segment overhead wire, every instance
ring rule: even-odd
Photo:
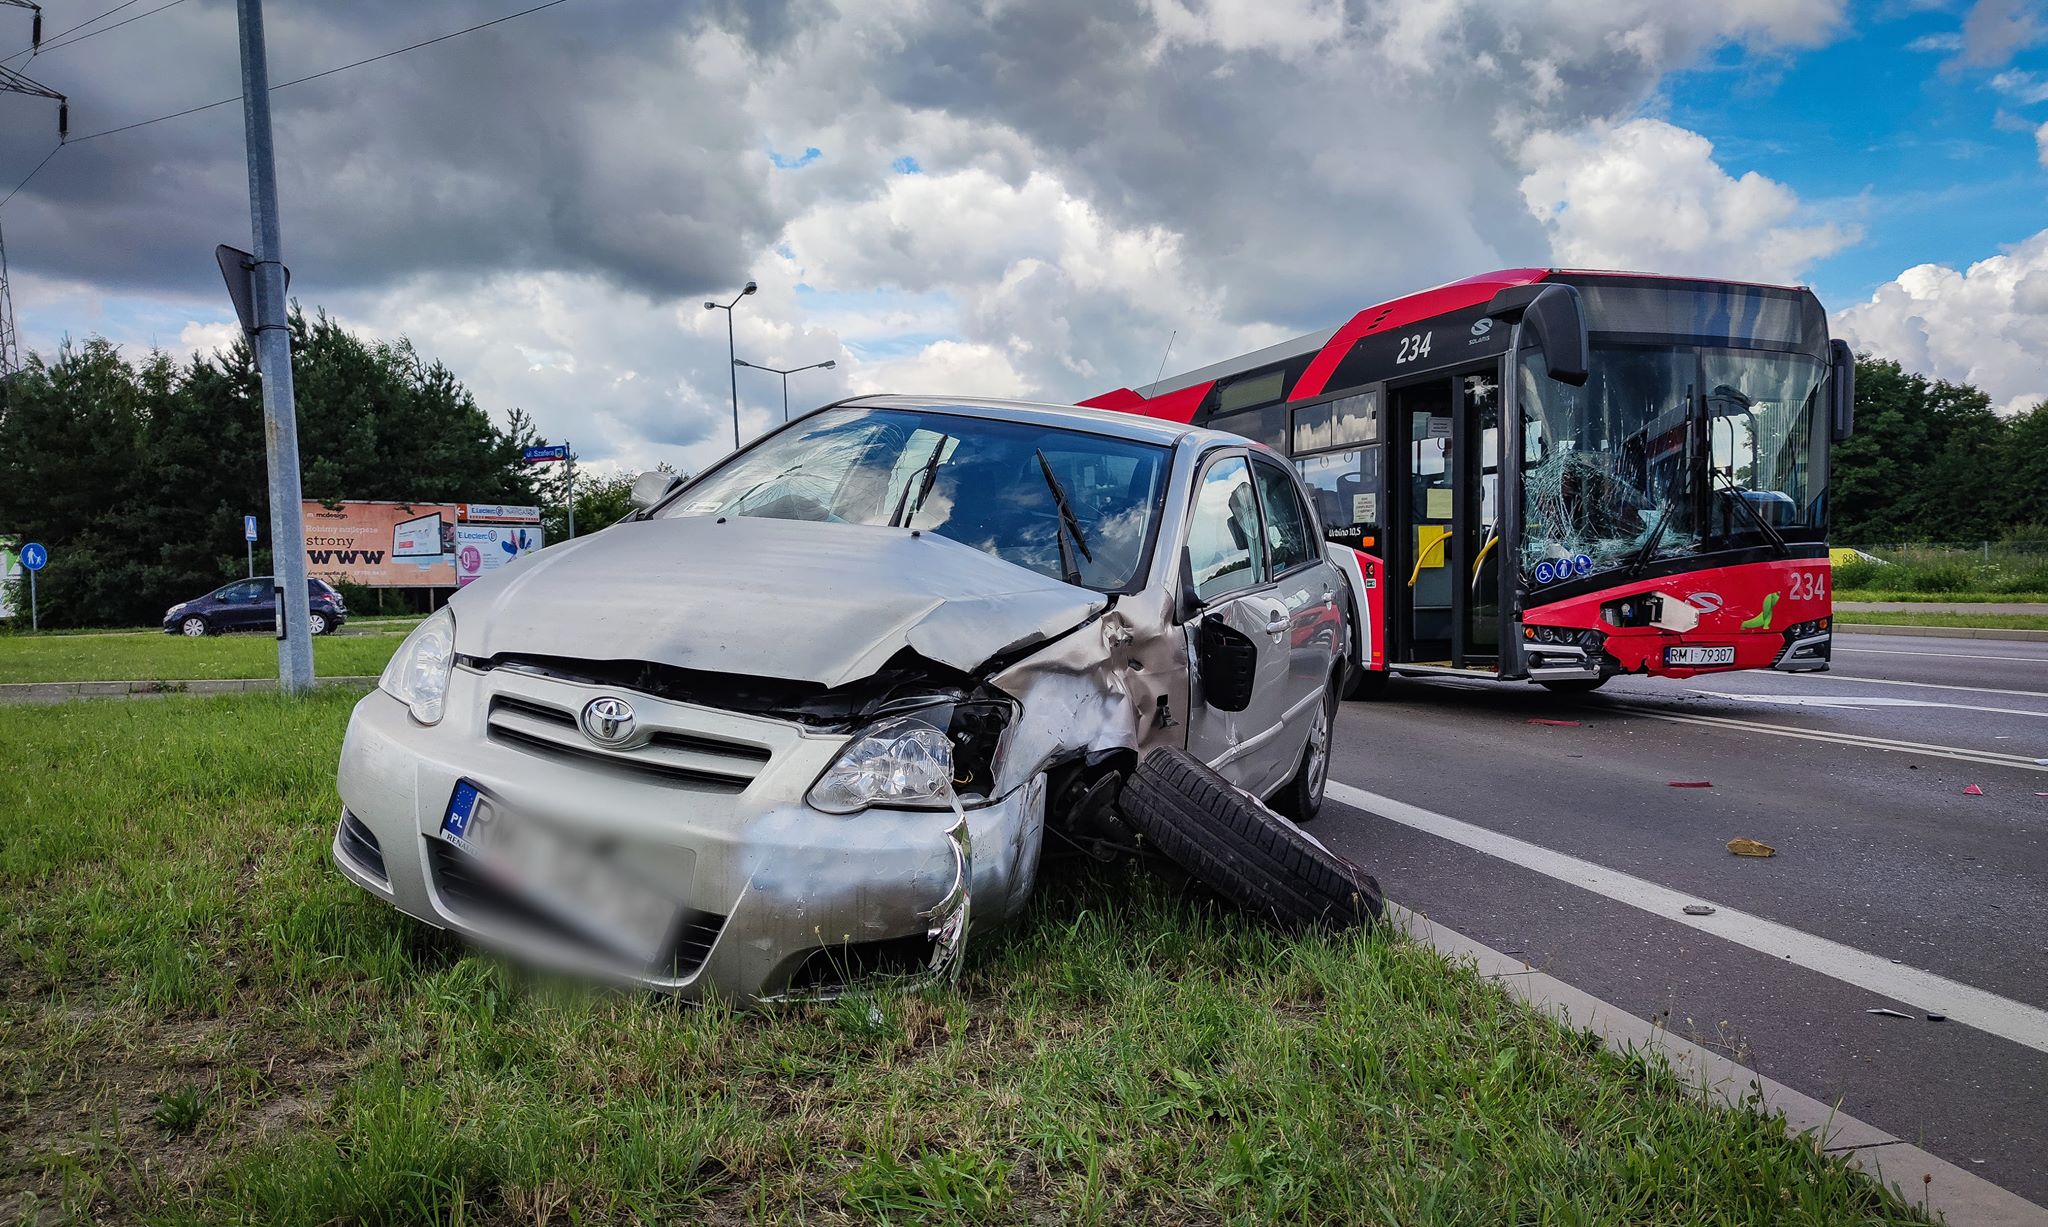
[[[32,50],[32,55],[45,55],[57,49],[77,44],[126,25],[143,19],[185,2],[185,0],[168,0],[168,2],[106,26],[67,39],[64,34],[45,41],[43,45]],[[109,16],[115,9],[101,16]]]
[[[124,0],[124,2],[68,29],[50,37],[49,41],[53,42],[141,2],[141,0]],[[11,60],[24,54],[33,55],[39,52],[40,46],[32,46],[11,54],[4,58]]]
[[[50,162],[63,147],[63,142],[58,142],[41,161],[10,190],[4,198],[0,198],[0,207],[4,207],[31,180]]]

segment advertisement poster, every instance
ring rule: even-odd
[[[501,524],[461,524],[455,530],[456,554],[456,584],[464,586],[522,556],[542,548],[542,532],[539,525]]]
[[[333,583],[343,581],[371,587],[456,587],[456,530],[459,518],[456,504],[349,501],[332,508],[309,500],[303,504],[306,553],[309,575]]]
[[[0,538],[0,619],[15,616],[9,602],[9,594],[13,586],[25,579],[16,553],[17,543],[13,538]]]

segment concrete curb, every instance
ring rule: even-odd
[[[1599,1034],[1609,1049],[1620,1054],[1654,1052],[1665,1058],[1680,1077],[1723,1106],[1783,1113],[1790,1133],[1813,1134],[1822,1150],[1848,1156],[1853,1164],[1893,1190],[1904,1201],[1959,1227],[2048,1227],[2048,1210],[1854,1117],[1695,1044],[1405,908],[1388,903],[1389,916],[1412,938],[1428,945],[1453,962],[1468,963],[1519,1000],[1569,1026]]]
[[[10,683],[0,685],[0,704],[58,703],[81,699],[159,697],[174,695],[200,696],[274,691],[278,684],[275,678],[256,679],[215,679]],[[377,681],[375,675],[322,677],[315,679],[318,686],[353,686],[366,688]]]
[[[2048,630],[2040,630],[1849,623],[1837,621],[1834,629],[1837,634],[1862,634],[1919,637],[1952,638],[2038,642],[2048,642]]]

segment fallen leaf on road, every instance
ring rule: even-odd
[[[1730,852],[1738,856],[1759,857],[1773,857],[1777,849],[1771,846],[1747,837],[1738,837],[1727,842],[1727,846]]]
[[[1973,783],[1968,785],[1962,790],[1964,795],[1980,796],[1983,795],[1982,789],[1977,785]]]
[[[1886,1017],[1892,1017],[1912,1020],[1912,1015],[1889,1008],[1880,1007],[1867,1009],[1865,1013]]]
[[[1673,780],[1667,782],[1667,786],[1678,788],[1709,788],[1713,786],[1710,781],[1683,781]]]
[[[1567,720],[1540,718],[1529,718],[1527,724],[1563,727],[1579,727],[1582,722],[1575,720]]]

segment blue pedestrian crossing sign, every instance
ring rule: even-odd
[[[245,541],[253,543],[258,540],[258,530],[257,517],[253,515],[244,515],[244,529]]]
[[[33,572],[44,568],[48,560],[48,550],[39,543],[31,542],[22,546],[18,555],[21,565],[27,570]]]

